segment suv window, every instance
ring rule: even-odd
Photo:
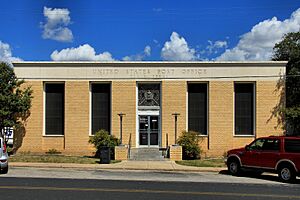
[[[285,139],[284,147],[286,152],[299,153],[300,153],[300,140],[294,139]]]
[[[255,141],[251,144],[250,143],[249,150],[261,150],[264,142],[264,139],[258,139]]]
[[[279,151],[280,149],[280,140],[278,139],[259,139],[257,140],[250,145],[249,148],[251,150],[256,150],[273,151]]]
[[[262,149],[264,150],[271,151],[279,151],[280,149],[280,140],[278,139],[265,139]]]

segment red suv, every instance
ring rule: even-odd
[[[300,176],[300,137],[276,136],[272,136],[266,137],[259,138],[255,140],[250,144],[245,146],[244,148],[234,149],[227,152],[227,156],[226,163],[228,167],[228,171],[233,175],[238,175],[241,171],[241,169],[250,169],[256,172],[261,173],[265,171],[278,173],[280,179],[284,182],[291,182],[295,180],[296,176]]]

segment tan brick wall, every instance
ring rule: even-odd
[[[182,159],[182,146],[172,146],[171,144],[170,149],[170,160],[177,161],[183,160]]]
[[[123,144],[128,144],[130,132],[132,136],[131,141],[132,146],[135,146],[136,142],[136,81],[113,81],[112,84],[112,133],[118,138],[120,138],[120,119],[118,115],[121,112],[127,114],[123,118],[123,132],[122,130],[123,136]]]
[[[116,146],[115,149],[115,160],[127,160],[128,158],[128,147],[124,145],[125,146]]]
[[[47,152],[51,149],[55,149],[60,152],[64,152],[65,148],[64,150],[64,138],[59,136],[57,137],[52,137],[54,136],[48,137],[44,136],[42,139],[42,143],[41,147],[42,149],[42,153]]]
[[[42,151],[42,142],[43,136],[42,138],[43,130],[43,114],[42,110],[43,106],[43,82],[41,81],[27,81],[25,85],[23,86],[31,86],[33,93],[32,105],[31,110],[30,108],[31,113],[25,124],[25,130],[26,130],[25,134],[23,138],[16,135],[20,135],[23,133],[19,132],[16,132],[14,137],[17,138],[21,145],[21,146],[18,151],[43,152]]]
[[[43,136],[43,81],[30,81],[25,85],[31,85],[33,90],[33,96],[31,114],[25,125],[26,131],[25,136],[22,141],[22,145],[19,151],[44,152],[54,148],[66,154],[75,154],[88,155],[95,151],[92,145],[88,144],[89,134],[89,106],[90,101],[89,96],[89,81],[65,81],[65,137],[51,137]],[[221,156],[226,151],[233,148],[244,146],[252,141],[255,137],[240,137],[234,136],[234,81],[211,81],[209,84],[209,113],[208,117],[209,129],[209,151],[208,148],[208,137],[201,137],[203,141],[199,144],[204,152],[203,156]],[[169,81],[162,81],[161,86],[161,95],[162,145],[166,146],[166,132],[169,136],[169,145],[174,144],[174,117],[172,113],[176,112],[181,114],[178,118],[178,137],[186,127],[186,109],[187,81]],[[123,143],[127,144],[130,132],[132,135],[132,145],[135,146],[136,142],[136,81],[112,81],[112,111],[111,115],[112,119],[112,133],[119,138],[119,117],[117,114],[121,112],[126,114],[123,119]],[[279,102],[279,92],[275,93],[276,87],[276,81],[258,81],[256,84],[256,126],[257,136],[277,135],[283,132],[278,126],[277,118],[271,115],[274,108]]]
[[[204,151],[204,156],[221,156],[225,152],[230,149],[244,146],[254,140],[255,136],[244,137],[234,136],[234,82],[230,81],[217,81],[209,83],[209,143],[210,149],[207,151],[207,138],[205,138],[203,143],[200,145]],[[256,129],[257,137],[282,134],[281,128],[274,128],[278,125],[276,117],[270,118],[272,114],[272,111],[279,101],[279,92],[275,93],[277,81],[258,81],[256,84]]]
[[[88,143],[89,135],[89,81],[69,81],[65,82],[65,106],[65,136],[43,136],[43,122],[44,118],[43,111],[43,81],[32,81],[25,84],[31,85],[34,92],[32,102],[31,114],[26,125],[26,134],[23,140],[22,146],[18,151],[29,151],[37,153],[42,153],[46,152],[50,149],[55,149],[66,154],[74,154],[89,155],[96,150]]]
[[[162,146],[166,146],[166,133],[168,133],[169,141],[169,145],[175,144],[175,123],[174,116],[172,116],[172,113],[181,113],[178,117],[177,126],[177,138],[180,136],[182,131],[186,130],[186,96],[187,86],[186,81],[162,81],[161,92],[162,103],[161,107],[162,127]]]
[[[281,135],[283,132],[282,128],[282,124],[278,122],[278,118],[272,114],[276,106],[280,104],[280,99],[281,91],[282,87],[278,92],[276,88],[277,82],[273,81],[260,81],[256,83],[256,100],[257,98],[256,107],[256,112],[257,136],[259,137],[263,136],[276,135]]]
[[[65,154],[83,154],[88,155],[95,151],[92,145],[88,143],[89,137],[89,128],[90,102],[89,81],[66,81],[65,84]]]
[[[208,152],[207,151],[208,156],[222,155],[224,151],[233,147],[233,110],[234,110],[233,106],[233,102],[234,94],[233,95],[234,83],[231,81],[215,81],[213,82],[209,82],[209,117],[208,115],[209,121],[209,146],[210,148]],[[207,149],[202,149],[205,151]]]

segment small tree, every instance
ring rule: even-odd
[[[200,158],[201,150],[199,146],[200,139],[198,138],[199,133],[194,131],[183,131],[181,136],[178,138],[177,143],[182,146],[182,151],[184,161],[185,160],[199,159]]]
[[[293,33],[289,33],[284,36],[283,40],[278,43],[274,46],[274,54],[272,59],[277,61],[279,60],[288,61],[286,68],[286,108],[282,110],[285,115],[286,121],[288,126],[287,127],[288,131],[290,131],[290,134],[296,135],[300,135],[300,31]]]
[[[30,114],[29,110],[31,106],[32,92],[31,88],[29,87],[22,88],[22,84],[24,83],[24,80],[18,80],[14,72],[12,67],[8,64],[4,62],[0,62],[0,132],[5,127],[12,127],[16,128],[17,126],[22,124],[22,122],[26,120]],[[4,136],[0,133],[2,137]]]
[[[107,147],[114,148],[114,147],[119,145],[120,144],[120,140],[114,136],[109,134],[106,130],[102,129],[98,131],[89,139],[89,143],[93,144],[96,149],[96,157],[99,157],[100,153],[100,149],[103,147]],[[111,151],[111,156],[113,159],[114,155],[114,151]]]

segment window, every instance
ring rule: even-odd
[[[91,91],[92,93],[91,98],[91,103],[92,107],[91,110],[92,118],[91,116],[92,122],[92,134],[101,129],[103,129],[109,132],[110,132],[110,84],[100,83],[92,83],[91,86]]]
[[[235,135],[254,135],[254,84],[250,83],[235,83],[234,87],[235,95]]]
[[[300,153],[300,140],[298,139],[299,140],[295,139],[285,139],[284,147],[286,152],[295,153]]]
[[[250,150],[254,150],[271,151],[279,151],[280,149],[280,140],[278,139],[257,139],[256,141],[252,143],[249,147]]]
[[[45,135],[64,135],[64,84],[62,83],[46,83],[45,86]]]
[[[202,135],[207,135],[207,84],[205,83],[192,83],[188,84],[188,130],[199,132]]]

